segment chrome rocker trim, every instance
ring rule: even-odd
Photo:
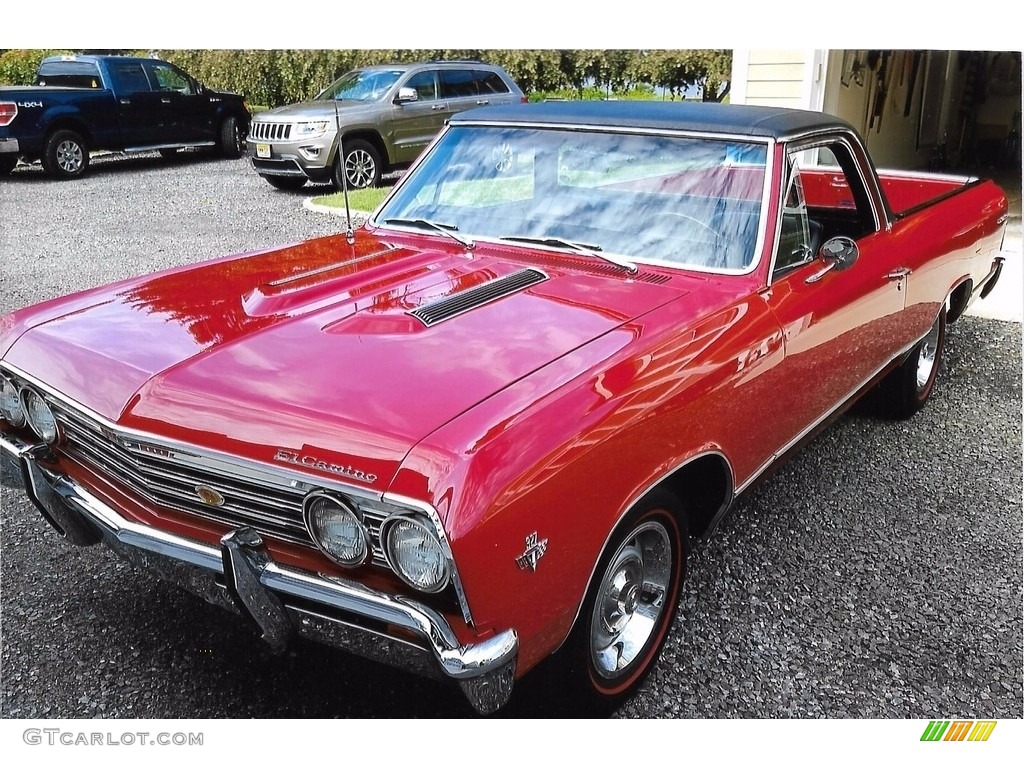
[[[245,526],[226,533],[218,547],[142,525],[125,518],[70,477],[44,468],[37,459],[49,450],[43,443],[26,443],[13,435],[0,434],[0,459],[23,478],[26,493],[52,527],[79,547],[101,542],[131,562],[214,603],[253,620],[270,646],[283,651],[293,633],[422,675],[457,682],[470,703],[481,715],[493,712],[508,702],[513,686],[519,644],[516,631],[511,628],[477,644],[461,645],[445,619],[436,611],[412,599],[383,593],[349,580],[282,566],[272,560],[258,532]]]

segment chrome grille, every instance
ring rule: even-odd
[[[292,128],[292,123],[279,123],[264,121],[253,121],[251,124],[251,138],[255,139],[272,141],[277,140],[289,140]]]
[[[59,450],[95,470],[99,475],[152,504],[188,513],[231,526],[250,525],[262,534],[310,547],[314,547],[303,521],[302,500],[316,485],[267,471],[252,479],[227,470],[211,459],[115,432],[61,401],[47,395],[46,399],[62,428],[64,439]],[[390,513],[383,505],[359,499],[354,501],[363,513],[365,523],[371,535],[374,564],[387,568],[379,538],[381,524]],[[196,488],[206,486],[217,491],[225,499],[221,506],[212,506],[201,501]]]

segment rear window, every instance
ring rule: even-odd
[[[103,88],[97,65],[91,62],[71,61],[51,61],[41,63],[35,83],[40,86],[50,86],[92,88]]]

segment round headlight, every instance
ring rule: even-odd
[[[440,592],[447,586],[450,574],[449,563],[436,533],[428,522],[416,517],[392,517],[385,522],[386,554],[388,561],[397,574],[409,585],[419,590],[432,593]]]
[[[29,388],[24,388],[21,393],[21,404],[28,422],[32,429],[45,443],[52,444],[58,441],[59,431],[57,422],[50,408],[41,395]]]
[[[18,427],[23,426],[26,422],[25,412],[22,406],[18,389],[14,382],[4,376],[0,376],[0,415],[13,426]]]
[[[304,517],[307,528],[314,542],[322,552],[335,562],[346,567],[355,567],[364,563],[370,553],[367,531],[356,511],[347,503],[336,497],[323,492],[317,491],[307,496],[304,502]]]

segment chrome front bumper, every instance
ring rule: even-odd
[[[426,676],[456,681],[476,711],[490,714],[507,702],[512,690],[519,641],[514,630],[507,630],[473,646],[460,644],[443,616],[434,610],[411,599],[382,593],[346,579],[281,566],[272,560],[259,534],[249,527],[237,528],[223,537],[218,547],[161,531],[127,519],[72,478],[46,469],[37,460],[48,448],[0,434],[0,457],[11,470],[21,475],[28,496],[55,530],[73,543],[83,546],[101,542],[128,560],[214,603],[253,620],[269,643],[280,651],[294,634]]]

